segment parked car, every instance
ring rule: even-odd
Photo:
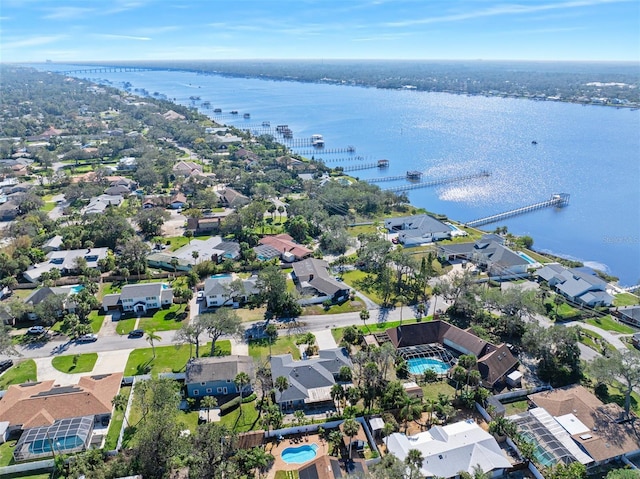
[[[95,334],[86,334],[78,337],[76,341],[80,343],[91,342],[95,342],[98,338],[99,337]]]
[[[45,333],[45,327],[41,326],[33,326],[27,329],[27,334],[32,335],[40,335],[44,333]]]
[[[13,362],[11,359],[7,359],[0,362],[0,373],[3,372],[13,366]]]
[[[131,331],[130,331],[128,335],[129,338],[139,338],[143,336],[144,334],[144,330],[140,329],[136,329]]]
[[[205,291],[201,290],[197,292],[197,301],[200,301],[204,299],[204,292]]]

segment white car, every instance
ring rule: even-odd
[[[80,343],[91,342],[93,342],[97,341],[98,337],[96,334],[85,334],[80,336],[79,336],[76,341]]]
[[[201,290],[197,292],[197,301],[200,301],[204,299],[204,291]]]

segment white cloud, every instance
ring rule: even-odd
[[[96,11],[92,8],[80,7],[62,6],[62,7],[49,8],[45,10],[51,12],[43,16],[44,19],[55,20],[61,20],[81,18]]]
[[[149,41],[152,39],[150,37],[136,36],[129,35],[109,34],[94,34],[95,37],[100,38],[106,39],[123,40],[147,41]]]
[[[7,49],[29,47],[43,45],[53,43],[62,39],[65,38],[65,35],[51,35],[49,36],[39,36],[27,38],[12,40],[3,43],[3,49]]]

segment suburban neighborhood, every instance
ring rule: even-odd
[[[7,477],[266,478],[270,479],[417,478],[636,478],[640,467],[640,299],[638,290],[623,290],[612,276],[580,263],[535,251],[533,237],[512,235],[505,227],[481,230],[409,204],[406,197],[367,183],[312,158],[297,154],[278,141],[286,134],[259,135],[217,123],[195,110],[158,98],[22,68],[2,66],[3,83],[32,85],[35,97],[15,87],[2,94],[0,166],[0,476]],[[50,98],[61,99],[53,114]]]

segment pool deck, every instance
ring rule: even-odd
[[[275,439],[266,444],[266,452],[272,454],[275,460],[273,465],[266,475],[266,479],[274,479],[276,471],[283,470],[281,471],[296,470],[307,465],[313,460],[323,455],[328,455],[330,447],[326,440],[322,440],[317,434],[309,434],[308,436],[304,434],[298,434],[285,437],[278,445]],[[281,455],[282,451],[289,447],[296,447],[304,445],[310,445],[315,443],[318,447],[315,458],[302,464],[289,464],[283,461]]]

